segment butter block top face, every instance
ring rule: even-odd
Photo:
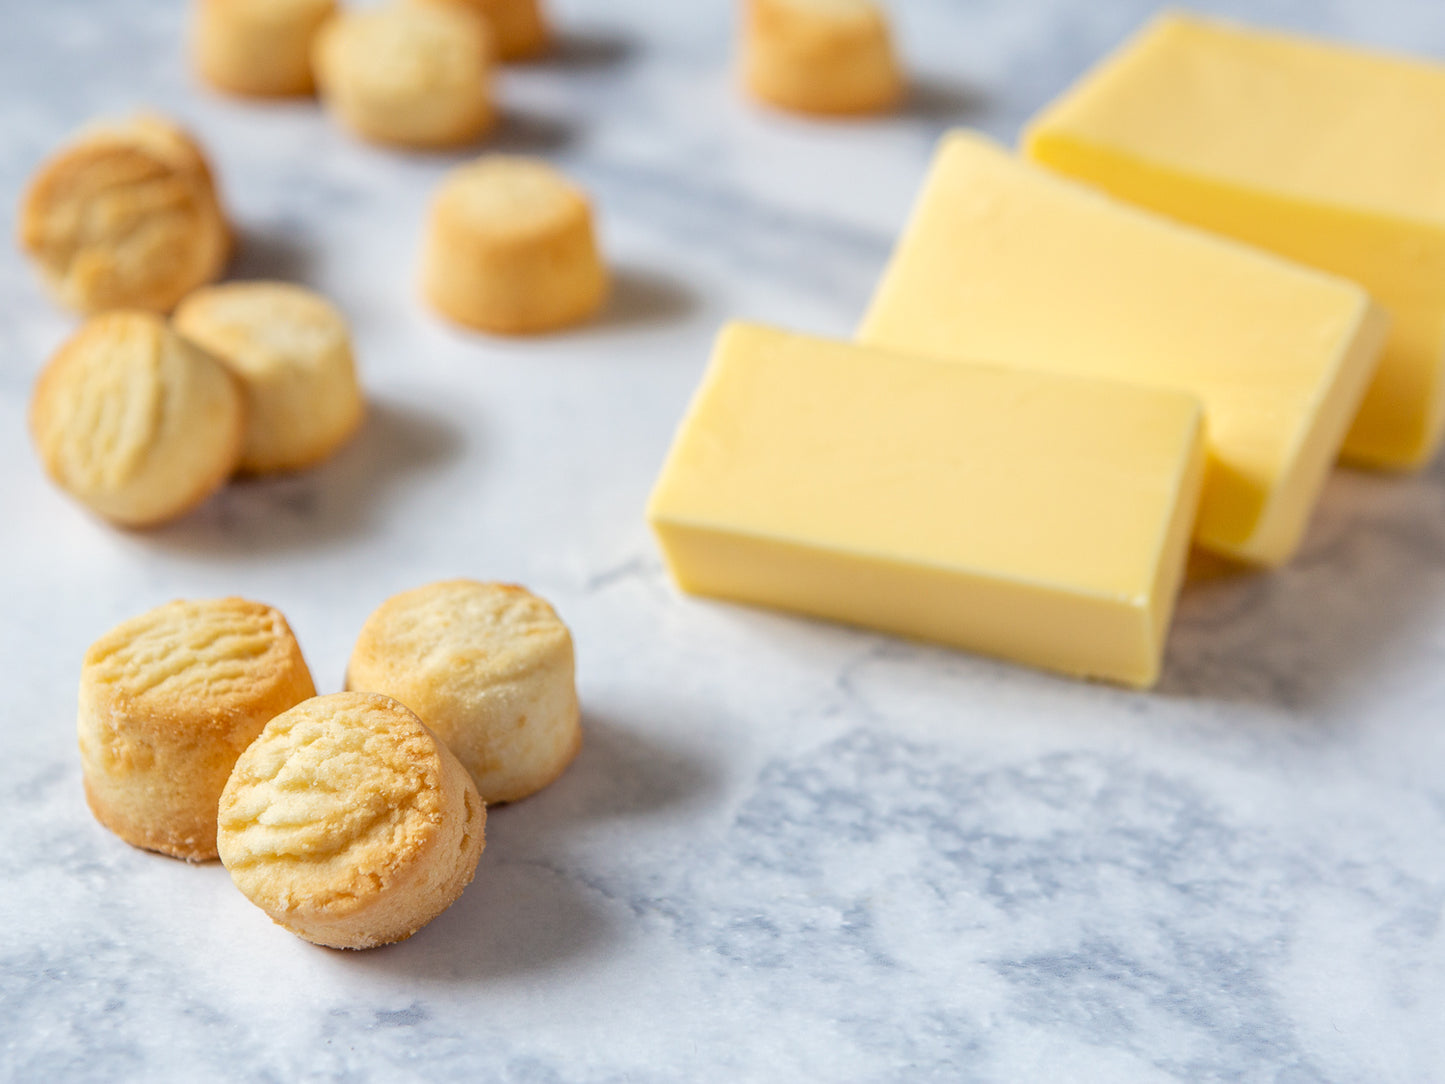
[[[1196,394],[1205,406],[1210,460],[1195,541],[1238,559],[1275,565],[1292,555],[1374,366],[1385,331],[1385,319],[1356,285],[1137,210],[1017,160],[984,138],[960,131],[947,137],[858,335],[864,344],[913,353],[991,362],[1174,388]]]
[[[842,552],[867,560],[967,573],[1169,611],[1172,600],[1153,597],[1181,501],[1182,480],[1199,440],[1200,407],[1190,396],[1124,385],[904,356],[737,323],[722,332],[707,374],[679,433],[649,506],[649,519],[687,527],[722,530],[764,541]]]
[[[1415,220],[1445,228],[1445,67],[1178,14],[1158,18],[1038,119],[1035,129],[1066,132],[1092,142],[1140,150],[1153,159],[1193,173],[1251,184],[1320,203],[1374,212],[1386,218]]]
[[[1023,142],[1029,158],[1101,188],[1114,196],[1360,283],[1389,313],[1392,325],[1383,357],[1344,443],[1343,454],[1352,461],[1389,468],[1418,467],[1431,459],[1445,432],[1445,68],[1181,15],[1156,19],[1031,122]]]

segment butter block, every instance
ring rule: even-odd
[[[1128,206],[1017,159],[983,137],[960,131],[945,137],[921,196],[858,334],[862,343],[903,352],[990,362],[1181,389],[1197,395],[1206,409],[1209,461],[1195,538],[1202,546],[1250,563],[1276,566],[1296,551],[1323,483],[1377,361],[1388,321],[1359,286]]]
[[[684,591],[769,606],[949,644],[1043,668],[1146,688],[1156,680],[1182,572],[1203,475],[1202,410],[1187,394],[1102,381],[900,355],[738,323],[722,331],[707,372],[673,444],[646,511],[672,574]]]
[[[1025,152],[1030,158],[1135,203],[1357,281],[1389,311],[1394,325],[1379,368],[1343,445],[1345,458],[1368,465],[1405,469],[1430,460],[1445,429],[1445,68],[1174,13],[1157,19],[1040,115],[1025,133]]]

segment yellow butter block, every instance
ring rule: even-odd
[[[1116,383],[899,355],[737,323],[725,329],[651,497],[648,514],[674,578],[685,591],[775,607],[949,644],[1044,668],[1143,687],[1155,682],[1181,576],[1203,474],[1202,409],[1189,395]]]
[[[1202,545],[1240,560],[1272,566],[1295,553],[1326,475],[1377,361],[1388,321],[1359,286],[1135,209],[1020,161],[981,136],[958,132],[945,138],[911,220],[859,331],[861,343],[905,352],[999,363],[1183,389],[1198,396],[1205,405],[1210,458],[1195,539]]]
[[[1445,433],[1445,68],[1182,15],[1165,15],[1152,23],[1033,122],[1024,140],[1028,157],[1096,185],[1116,196],[1360,282],[1392,314],[1393,326],[1380,366],[1343,445],[1348,459],[1384,467],[1413,467],[1429,461]]]

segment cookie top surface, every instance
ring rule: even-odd
[[[771,6],[781,10],[790,10],[798,14],[821,19],[848,21],[874,21],[880,16],[878,5],[872,0],[771,0]]]
[[[92,695],[128,709],[138,723],[149,717],[161,725],[182,717],[199,726],[209,719],[221,723],[280,692],[289,692],[298,682],[309,688],[310,680],[293,634],[279,610],[236,597],[212,600],[177,600],[117,625],[93,644],[85,655],[82,682]]]
[[[251,22],[265,24],[289,25],[295,23],[313,23],[333,11],[336,6],[336,0],[206,0],[213,7],[221,8]]]
[[[196,141],[186,130],[163,115],[149,112],[140,112],[124,118],[100,120],[87,125],[78,134],[78,143],[113,143],[139,147],[176,170],[195,173],[209,183],[213,180],[209,164]]]
[[[237,762],[219,804],[219,842],[222,859],[246,894],[264,906],[346,912],[381,892],[435,837],[445,816],[441,759],[437,740],[408,709],[389,697],[367,693],[341,693],[307,700],[273,719]]]
[[[303,287],[276,282],[238,282],[200,289],[186,299],[175,313],[175,326],[181,334],[222,358],[246,375],[257,375],[283,368],[306,368],[335,351],[349,348],[349,334],[344,317],[325,298]]]
[[[181,293],[218,267],[229,241],[216,201],[210,172],[196,144],[180,129],[159,117],[145,115],[124,121],[94,125],[44,163],[27,188],[19,218],[19,238],[65,303],[88,312],[132,305],[163,311],[171,308]]]
[[[444,179],[436,197],[438,213],[479,235],[500,239],[542,236],[570,228],[591,214],[587,197],[580,188],[543,161],[519,156],[491,155],[453,170]]]
[[[185,381],[181,372],[188,359],[181,355],[191,349],[174,336],[159,317],[141,312],[115,312],[92,318],[63,346],[40,376],[29,418],[39,451],[53,474],[79,493],[116,489],[138,473],[164,425],[167,402]]]
[[[476,79],[489,68],[492,54],[491,36],[483,19],[461,7],[401,3],[348,13],[327,25],[319,45],[319,56],[324,74],[347,83],[353,90],[383,101],[462,89],[470,91]]]
[[[352,676],[368,680],[392,681],[439,673],[450,675],[465,673],[482,682],[517,678],[551,663],[572,649],[570,633],[550,605],[520,586],[454,579],[432,584],[393,596],[379,607],[366,621],[352,656]]]

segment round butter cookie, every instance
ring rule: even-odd
[[[894,53],[886,16],[873,0],[745,0],[743,35],[743,80],[750,93],[761,101],[791,111],[814,114],[856,114],[883,111],[898,103],[905,85]]]
[[[434,3],[451,3],[464,5],[484,18],[492,33],[498,57],[506,62],[533,58],[545,52],[550,44],[550,32],[539,0],[428,0]]]
[[[490,156],[453,170],[441,183],[432,204],[422,257],[423,293],[432,306],[443,315],[463,325],[498,334],[529,334],[558,329],[585,320],[601,307],[608,289],[608,276],[595,240],[590,206],[585,193],[542,161],[510,156]]]
[[[247,422],[239,469],[252,473],[292,470],[313,465],[331,454],[357,431],[365,412],[364,401],[356,377],[349,332],[344,318],[330,303],[310,290],[284,283],[246,282],[207,287],[189,296],[175,312],[175,331],[225,364],[240,382],[246,398]]]
[[[496,121],[491,93],[493,44],[485,22],[466,8],[447,4],[391,3],[386,6],[344,13],[327,23],[315,40],[314,68],[322,99],[344,125],[362,138],[378,143],[418,148],[452,147],[473,142]]]
[[[220,205],[210,167],[196,142],[180,128],[158,116],[144,115],[120,122],[94,125],[42,164],[26,190],[19,213],[19,241],[60,303],[84,314],[124,307],[167,313],[188,292],[220,275],[232,247],[232,233]]]
[[[408,705],[450,748],[470,773],[483,799],[489,803],[519,800],[550,784],[576,756],[581,740],[572,637],[549,604],[519,586],[455,579],[418,588],[389,598],[366,621],[348,664],[347,688],[384,693]]]
[[[310,942],[336,948],[367,948],[406,939],[448,907],[471,881],[484,844],[485,806],[460,763],[411,711],[388,697],[363,693],[342,693],[311,699],[274,718],[237,762],[219,802],[219,855],[241,892],[280,925]]]
[[[192,45],[195,66],[203,80],[220,90],[241,95],[267,97],[309,95],[315,90],[310,55],[315,35],[336,9],[336,0],[198,0],[195,6]]]
[[[129,844],[196,862],[217,857],[217,804],[235,761],[274,716],[315,694],[312,678],[284,616],[269,606],[236,598],[171,602],[125,622],[98,639],[85,654],[80,683],[78,730],[85,794],[96,819]]]
[[[179,516],[207,498],[226,481],[237,465],[245,429],[245,403],[236,381],[221,364],[174,334],[160,317],[145,312],[114,312],[91,318],[48,362],[35,386],[28,417],[33,440],[46,472],[58,485],[99,515],[125,526],[148,526]]]

